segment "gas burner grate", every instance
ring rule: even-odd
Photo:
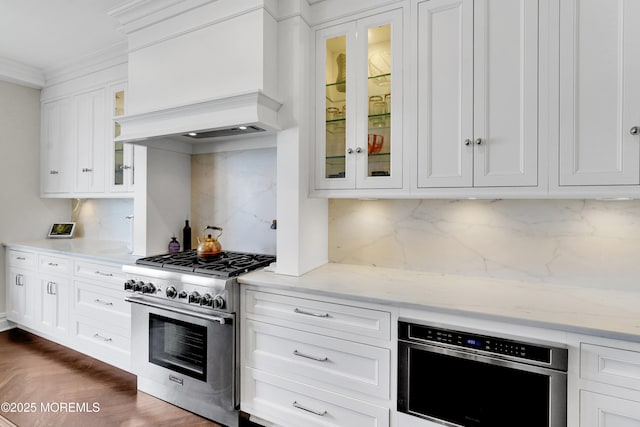
[[[205,260],[198,258],[197,251],[191,250],[170,254],[166,254],[147,257],[136,260],[136,264],[156,267],[174,271],[185,272],[191,272],[205,275],[222,277],[226,278],[231,277],[266,266],[275,261],[275,256],[269,255],[224,251],[219,254]]]

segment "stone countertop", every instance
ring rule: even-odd
[[[5,243],[4,245],[9,249],[24,250],[32,250],[43,251],[70,256],[79,256],[94,259],[100,261],[120,263],[126,264],[133,263],[139,257],[129,253],[129,249],[127,243],[118,241],[95,240],[80,238],[74,238],[72,239],[46,239],[18,242]]]
[[[317,295],[347,298],[363,302],[481,317],[519,323],[524,325],[640,342],[640,292],[621,291],[535,283],[479,277],[411,271],[397,269],[329,263],[298,277],[281,275],[265,270],[251,272],[240,277],[239,282],[243,284],[306,292]]]

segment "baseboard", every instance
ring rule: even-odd
[[[11,329],[15,327],[15,325],[7,320],[6,313],[0,313],[0,332],[2,332]]]

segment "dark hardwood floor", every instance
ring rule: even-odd
[[[20,427],[45,426],[85,427],[116,426],[172,426],[220,427],[219,425],[141,392],[137,392],[135,376],[72,350],[18,329],[0,333],[0,415]],[[15,406],[7,412],[5,402]],[[25,406],[36,410],[33,412],[25,412]]]

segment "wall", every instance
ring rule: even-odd
[[[10,242],[37,239],[45,237],[52,222],[71,220],[71,204],[69,200],[41,199],[39,195],[40,90],[38,90],[0,81],[0,128],[2,132],[0,138],[0,149],[3,154],[0,158],[0,180],[3,186],[0,195],[0,242]],[[6,272],[4,264],[5,252],[2,246],[0,265],[0,318],[5,311],[5,288]]]
[[[270,228],[273,219],[276,219],[276,148],[271,148],[195,155],[191,156],[191,223],[194,248],[197,244],[196,236],[203,234],[204,227],[208,225],[219,226],[224,229],[220,242],[224,250],[276,254],[276,231]]]
[[[396,268],[561,284],[638,291],[638,254],[640,250],[640,201],[559,200],[372,200],[331,200],[330,205],[329,257],[331,262],[372,265]]]

